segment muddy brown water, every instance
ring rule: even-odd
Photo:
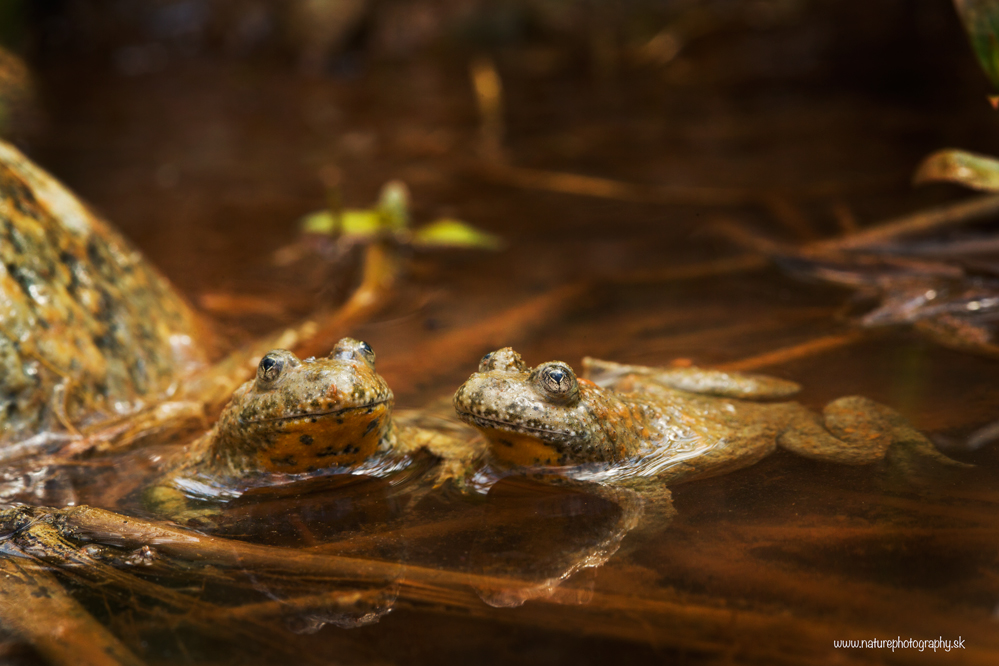
[[[417,221],[446,213],[500,234],[509,245],[502,253],[455,252],[418,255],[390,307],[352,333],[370,343],[401,407],[419,407],[454,390],[488,350],[511,344],[532,364],[556,358],[575,364],[585,355],[655,366],[682,360],[719,366],[849,330],[840,313],[848,292],[795,281],[772,267],[692,279],[634,277],[738,254],[711,232],[713,221],[732,218],[791,241],[836,234],[835,210],[848,207],[863,225],[962,196],[949,187],[910,190],[908,177],[921,155],[954,142],[986,153],[999,147],[999,121],[985,106],[971,66],[955,82],[934,74],[895,91],[897,57],[882,69],[828,62],[849,48],[821,50],[797,72],[771,76],[741,49],[759,48],[772,59],[795,57],[792,36],[770,35],[776,46],[717,39],[668,70],[627,70],[598,82],[582,67],[535,77],[518,68],[516,53],[497,57],[507,96],[505,150],[510,164],[644,183],[735,188],[779,194],[774,205],[656,204],[576,196],[502,184],[484,175],[477,154],[478,120],[463,58],[373,64],[359,79],[304,78],[280,64],[203,57],[132,78],[100,62],[50,62],[41,71],[49,121],[29,148],[32,155],[115,222],[196,305],[207,306],[227,348],[304,315],[331,294],[322,266],[276,267],[272,253],[297,239],[296,218],[325,205],[322,170],[338,166],[347,205],[367,205],[390,177],[409,183]],[[902,328],[761,370],[802,383],[801,401],[815,408],[840,395],[861,394],[895,407],[954,455],[978,467],[918,488],[875,468],[842,468],[780,453],[744,471],[675,488],[676,517],[668,527],[562,582],[558,594],[512,607],[490,606],[468,584],[408,598],[394,581],[369,591],[368,607],[248,618],[232,608],[285,601],[333,584],[304,577],[267,578],[250,569],[225,579],[200,569],[149,572],[148,578],[230,613],[224,621],[191,613],[186,623],[146,602],[73,586],[88,608],[149,663],[285,663],[290,655],[320,663],[936,663],[985,664],[999,661],[999,446],[963,452],[960,444],[976,429],[999,418],[998,361],[948,351]],[[507,480],[481,501],[435,496],[422,501],[408,537],[370,527],[399,519],[406,492],[375,480],[242,500],[232,509],[234,537],[311,549],[350,536],[336,553],[453,572],[540,577],[559,568],[559,554],[598,543],[621,510],[599,498]],[[833,649],[834,639],[965,639],[963,651]],[[377,614],[392,607],[378,622],[349,628],[365,608]],[[937,47],[959,54],[961,36],[952,30]],[[239,296],[275,307],[219,307]],[[100,501],[81,479],[77,500]],[[9,647],[10,659],[31,662],[32,654]],[[589,284],[582,296],[565,286]]]

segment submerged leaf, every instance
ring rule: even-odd
[[[504,246],[501,237],[480,230],[466,223],[457,220],[444,218],[437,220],[415,231],[413,235],[414,245],[426,247],[454,247],[496,250]]]
[[[999,4],[993,0],[954,0],[954,4],[968,34],[971,45],[983,69],[994,87],[999,89]]]
[[[914,176],[914,184],[944,181],[956,183],[972,189],[984,191],[999,191],[999,159],[956,149],[945,149],[929,155],[918,167]]]

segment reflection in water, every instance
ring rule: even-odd
[[[119,601],[137,595],[171,607],[174,613],[193,613],[195,628],[203,615],[230,620],[280,618],[293,633],[314,633],[327,624],[345,629],[377,622],[395,606],[401,580],[424,566],[456,573],[450,580],[471,586],[490,606],[517,606],[531,599],[549,599],[558,603],[587,603],[591,594],[578,584],[563,594],[560,584],[583,570],[601,567],[618,549],[624,536],[638,524],[644,500],[632,491],[610,491],[593,484],[545,483],[519,478],[491,479],[488,495],[465,494],[446,484],[434,491],[438,461],[426,453],[401,462],[376,459],[351,473],[314,478],[277,486],[251,489],[224,502],[213,524],[199,523],[199,529],[233,541],[232,550],[238,553],[241,542],[339,557],[359,557],[378,564],[375,578],[303,576],[290,559],[287,572],[277,576],[266,567],[207,568],[189,556],[161,552],[154,538],[143,546],[120,548],[122,539],[113,528],[88,534],[94,544],[74,543],[77,533],[67,538],[48,535],[41,551],[46,564],[60,569],[83,562],[102,563],[80,581],[102,598],[111,584]],[[62,466],[23,472],[26,479],[35,474],[44,480],[33,485],[32,503],[51,504],[73,487],[77,504],[105,507],[135,515],[150,515],[136,487],[155,477],[158,448],[119,455],[96,466]],[[197,600],[175,593],[192,583],[203,588]],[[8,497],[29,499],[18,482],[7,485]],[[109,567],[125,567],[126,572],[109,575]],[[13,517],[7,523],[16,531]]]
[[[588,603],[590,597],[576,585],[570,593],[561,593],[559,586],[572,576],[586,569],[601,567],[619,549],[622,540],[638,523],[642,514],[643,499],[632,491],[588,493],[585,487],[558,485],[543,485],[526,480],[511,478],[498,483],[490,492],[490,511],[485,512],[483,523],[474,535],[469,559],[475,572],[517,583],[502,588],[474,586],[485,602],[496,607],[518,606],[531,599],[549,598],[560,603]],[[605,490],[597,486],[590,486],[589,490]]]

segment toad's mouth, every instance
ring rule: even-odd
[[[477,427],[501,430],[521,434],[531,435],[539,439],[550,440],[562,440],[567,439],[571,436],[568,431],[559,430],[537,426],[531,426],[482,416],[469,411],[456,410],[459,418],[469,424]]]
[[[340,409],[312,412],[302,412],[295,414],[276,417],[257,419],[246,419],[241,421],[248,424],[273,423],[278,423],[287,422],[304,419],[315,419],[329,417],[334,417],[366,410],[373,411],[375,407],[388,404],[390,399],[383,399],[361,405],[339,408]]]

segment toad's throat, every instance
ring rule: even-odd
[[[371,409],[388,403],[389,399],[384,399],[365,404],[332,410],[313,412],[303,412],[285,416],[257,419],[241,419],[242,423],[250,424],[287,422],[302,419],[326,417],[333,417],[364,410]]]
[[[458,411],[459,417],[473,425],[479,427],[503,430],[516,433],[528,434],[540,438],[564,439],[570,437],[570,432],[543,427],[531,426],[505,421],[500,419],[484,417],[467,411]]]

